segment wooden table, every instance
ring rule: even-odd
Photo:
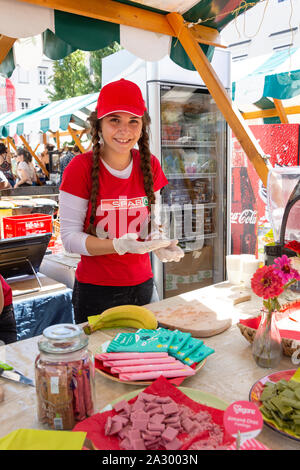
[[[215,395],[229,404],[237,400],[248,400],[250,388],[257,380],[274,371],[296,368],[289,357],[284,356],[277,369],[263,369],[257,366],[252,358],[250,345],[241,334],[236,323],[241,314],[253,313],[257,307],[257,298],[252,300],[232,307],[232,313],[233,325],[225,331],[215,336],[203,339],[205,343],[216,351],[208,358],[205,365],[196,375],[185,380],[182,385]],[[36,397],[34,388],[19,384],[0,378],[0,383],[4,384],[5,392],[5,401],[0,404],[0,437],[1,437],[18,428],[35,428],[46,429],[37,422],[36,411]],[[14,343],[0,348],[0,360],[4,360],[9,363],[29,377],[34,378],[34,360],[38,353],[37,344],[39,337],[29,339]],[[96,373],[96,406],[99,411],[113,400],[124,394],[142,387],[114,382]],[[299,450],[299,442],[281,435],[265,425],[258,438],[263,443],[270,448],[276,450]],[[94,353],[99,349],[100,345],[113,337],[119,330],[107,330],[104,332],[98,331],[89,336],[89,348]],[[212,301],[220,292],[220,285],[210,286],[199,290],[199,295],[204,295]],[[228,294],[229,285],[223,282],[221,291],[225,299]]]

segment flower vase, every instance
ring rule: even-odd
[[[258,328],[255,334],[255,337],[252,346],[252,355],[257,365],[264,368],[275,368],[279,363],[282,357],[282,345],[280,333],[276,323],[276,311],[269,312],[267,309],[263,308],[261,312],[261,320]]]
[[[291,260],[291,264],[292,268],[297,270],[300,274],[300,257],[299,256],[290,258]],[[294,292],[300,293],[300,281],[299,281],[294,284],[290,286],[290,289]]]

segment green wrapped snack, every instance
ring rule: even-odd
[[[175,357],[178,350],[182,348],[190,338],[191,337],[191,333],[182,332],[179,330],[174,330],[174,333],[172,341],[169,348],[169,354],[174,357]]]
[[[212,348],[209,347],[204,344],[202,344],[190,354],[188,356],[184,358],[182,362],[190,366],[195,363],[196,363],[200,362],[211,354],[215,352]]]
[[[183,345],[183,347],[178,350],[175,356],[178,359],[182,361],[184,359],[196,350],[200,346],[203,344],[203,341],[192,337]]]

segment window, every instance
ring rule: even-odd
[[[298,27],[294,27],[292,28],[283,30],[275,32],[270,34],[269,37],[274,37],[274,36],[290,34],[291,33],[297,31]]]
[[[24,110],[29,109],[30,101],[30,99],[21,99],[19,100],[20,104],[20,109]]]
[[[38,70],[39,78],[38,80],[40,85],[47,85],[47,68],[42,68],[41,66]]]
[[[293,46],[293,43],[289,43],[291,44],[286,44],[279,46],[273,47],[273,51],[275,51],[275,52],[290,48],[291,47]]]
[[[248,54],[242,54],[244,55],[240,55],[238,56],[232,57],[232,61],[238,61],[246,59],[248,56]]]

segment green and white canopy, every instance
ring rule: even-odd
[[[232,92],[232,96],[233,100],[238,107],[240,111],[245,113],[260,110],[272,109],[274,106],[273,99],[281,100],[284,108],[300,106],[300,49],[293,47],[269,54],[260,56],[247,60],[232,63],[232,75],[233,79]],[[290,115],[289,122],[299,122],[299,116]],[[279,118],[269,118],[264,122],[269,123],[280,122]]]
[[[22,66],[37,63],[43,54],[53,60],[61,59],[77,49],[88,51],[101,49],[116,41],[127,50],[138,57],[148,61],[158,61],[168,54],[178,65],[194,71],[194,67],[177,38],[164,34],[155,33],[148,30],[87,17],[15,0],[0,0],[0,34],[18,39],[0,67],[0,73],[10,77],[17,63]],[[187,22],[213,28],[220,32],[223,28],[239,14],[252,7],[261,0],[196,0],[144,0],[140,1],[120,0],[110,0],[111,9],[117,12],[121,4],[165,15],[171,12],[179,12]],[[201,45],[207,56],[211,58],[214,50],[213,46]],[[30,57],[26,57],[26,48],[34,43],[36,47],[36,53],[31,53]]]
[[[95,109],[98,96],[98,93],[90,94],[52,102],[48,104],[34,109],[27,112],[19,112],[8,113],[0,116],[0,138],[12,137],[16,135],[27,135],[31,133],[45,133],[49,130],[55,132],[59,130],[66,131],[70,123],[73,123],[72,127],[86,128],[87,124],[86,120],[91,111]]]

